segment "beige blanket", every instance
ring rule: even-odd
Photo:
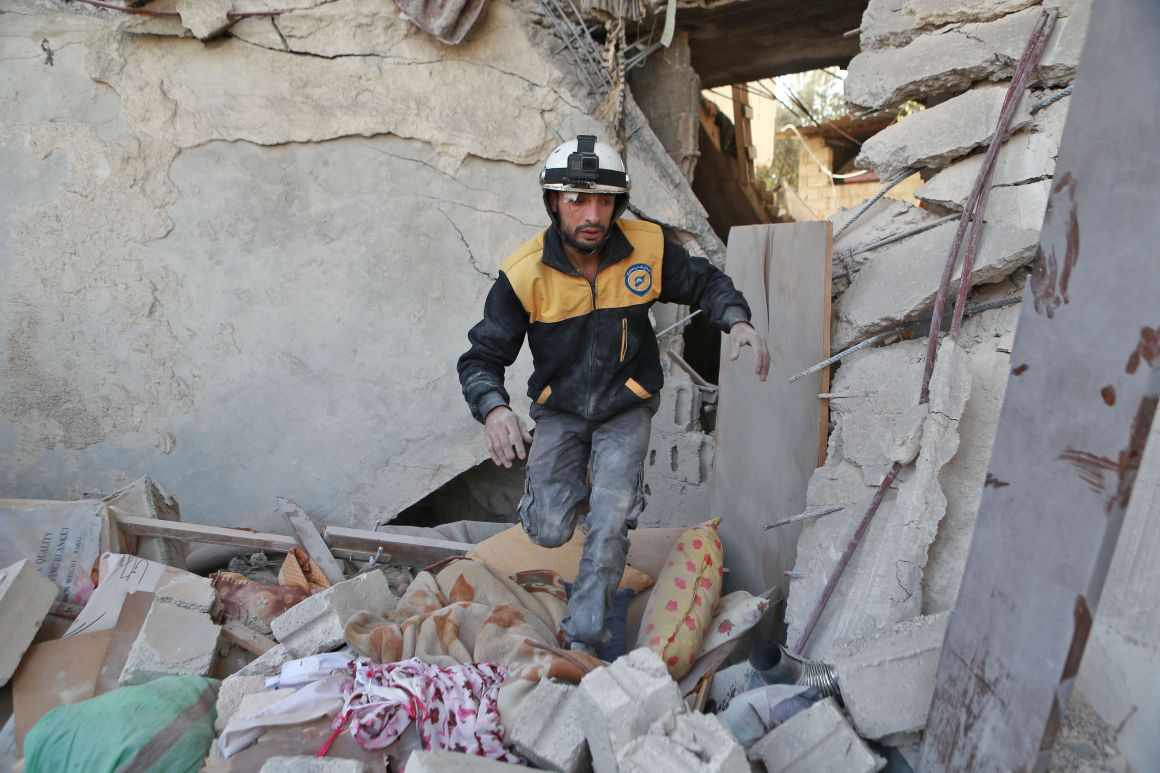
[[[561,621],[567,616],[567,598],[562,579],[551,570],[524,571],[512,577],[499,576],[483,563],[465,558],[453,558],[417,575],[389,617],[365,611],[352,616],[345,627],[346,642],[365,655],[384,664],[414,657],[438,666],[488,662],[506,666],[509,675],[500,691],[499,706],[502,719],[509,732],[521,702],[542,677],[577,683],[588,670],[603,665],[600,660],[577,653],[554,652],[530,645],[529,641],[557,649],[562,643]]]

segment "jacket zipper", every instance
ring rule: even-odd
[[[590,418],[594,413],[596,399],[593,393],[592,379],[596,361],[595,345],[596,339],[596,327],[597,319],[595,313],[597,306],[597,297],[596,284],[593,280],[590,284],[592,307],[591,313],[592,327],[590,332],[587,383],[588,405],[586,418]]]
[[[628,339],[627,334],[627,318],[622,316],[621,323],[621,345],[620,349],[619,362],[622,363],[625,361]]]

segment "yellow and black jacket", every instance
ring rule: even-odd
[[[503,385],[504,369],[514,362],[526,333],[534,361],[534,371],[528,383],[528,394],[537,404],[600,421],[659,392],[663,384],[658,343],[647,313],[657,300],[699,306],[714,326],[726,333],[734,323],[749,320],[749,307],[728,276],[703,258],[690,257],[684,249],[664,238],[660,226],[641,220],[618,220],[604,246],[595,283],[590,283],[568,261],[555,225],[523,244],[502,263],[499,276],[486,299],[483,318],[468,334],[471,347],[457,362],[464,395],[475,418],[481,422],[489,411],[510,399]]]

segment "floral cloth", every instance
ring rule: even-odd
[[[416,722],[424,750],[443,749],[471,754],[510,763],[524,762],[505,748],[503,726],[500,722],[497,698],[500,685],[506,675],[504,667],[488,663],[440,667],[412,658],[400,662],[383,664],[362,657],[348,665],[354,679],[344,686],[345,704],[332,725],[336,732],[347,725],[353,738],[364,748],[381,749],[394,742],[412,722]]]

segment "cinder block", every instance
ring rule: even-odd
[[[393,610],[397,602],[382,571],[372,571],[335,585],[300,602],[272,621],[270,625],[275,636],[295,658],[334,650],[344,643],[343,629],[348,619],[357,612],[367,610],[384,614]]]
[[[527,767],[514,765],[468,754],[443,750],[434,750],[430,751],[416,751],[412,753],[406,765],[407,773],[513,773],[517,771],[528,771]]]
[[[4,621],[0,629],[0,686],[7,684],[55,600],[59,590],[55,583],[42,576],[33,561],[26,559],[0,570],[0,620]]]
[[[164,599],[155,598],[139,634],[130,651],[118,681],[123,685],[140,684],[162,676],[193,674],[208,676],[215,661],[221,626],[214,624],[208,615],[170,603]]]
[[[279,644],[236,672],[235,676],[253,677],[260,676],[264,678],[280,673],[283,665],[291,660],[297,659],[284,644]]]
[[[580,723],[592,754],[593,766],[597,773],[613,773],[618,770],[616,752],[637,736],[645,734],[656,719],[669,713],[680,713],[686,710],[678,687],[657,655],[646,648],[639,648],[618,659],[610,666],[592,671],[580,683]]]
[[[891,734],[917,731],[924,727],[933,697],[939,658],[949,615],[945,612],[907,621],[878,636],[851,640],[836,645],[831,662],[837,672],[844,704],[857,731],[865,738],[879,739]]]
[[[654,773],[659,770],[668,773],[749,773],[750,769],[745,752],[716,716],[698,713],[669,714],[653,724],[648,735],[634,739],[620,750],[617,757],[621,773]]]
[[[260,773],[369,773],[370,769],[364,762],[352,759],[310,756],[282,756],[269,758],[260,769]]]
[[[832,698],[827,698],[793,717],[773,730],[749,749],[749,759],[762,761],[768,773],[814,773],[821,770],[830,773],[874,773],[885,766],[886,761],[872,753],[846,720]]]
[[[565,773],[580,773],[591,769],[591,759],[586,740],[579,724],[580,697],[575,686],[543,679],[523,702],[510,739],[516,753],[540,768]]]

